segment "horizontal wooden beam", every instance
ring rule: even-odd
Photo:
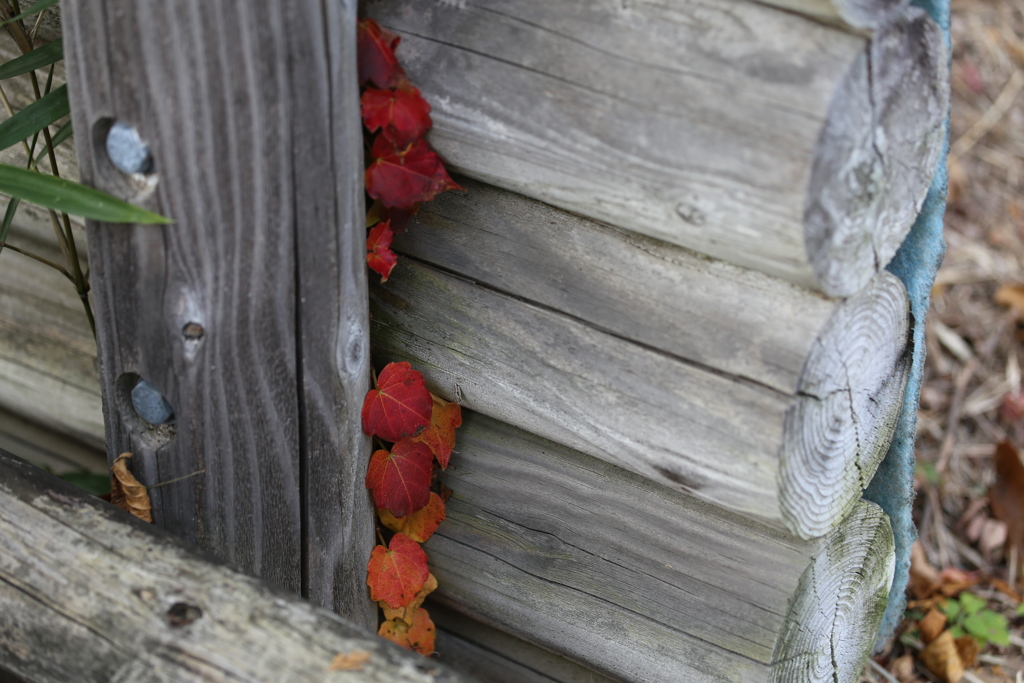
[[[365,4],[368,14],[402,37],[397,56],[433,107],[432,145],[460,172],[579,213],[840,296],[852,295],[889,261],[909,229],[924,198],[940,152],[948,94],[946,57],[941,31],[921,10],[911,8],[867,39],[788,12],[745,1],[616,2],[387,0]]]
[[[5,453],[0,455],[0,589],[0,679],[6,671],[27,683],[54,683],[74,680],[151,682],[171,680],[332,681],[436,683],[462,680],[439,663],[394,646],[346,620],[199,555],[165,533]],[[331,662],[338,654],[354,654],[364,660],[358,669],[331,671]]]
[[[669,490],[610,465],[477,414],[469,414],[459,434],[458,448],[444,479],[452,491],[446,520],[425,546],[439,584],[436,598],[449,608],[590,667],[618,681],[662,681],[667,670],[679,681],[854,681],[873,642],[892,576],[893,548],[888,522],[877,506],[860,502],[832,534],[818,541],[802,541]]]
[[[466,406],[596,456],[674,488],[810,538],[824,534],[860,497],[891,437],[907,374],[907,295],[896,277],[880,273],[865,290],[844,301],[832,300],[782,281],[625,231],[607,228],[518,195],[467,181],[468,193],[439,197],[394,243],[406,257],[385,284],[370,288],[376,360],[408,360],[421,368],[436,389]]]

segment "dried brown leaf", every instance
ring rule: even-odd
[[[996,479],[989,490],[989,498],[993,515],[1007,525],[1007,541],[1019,550],[1024,550],[1024,468],[1016,449],[1011,443],[1005,441],[997,444],[994,460]]]
[[[945,628],[947,621],[946,615],[936,608],[933,607],[919,622],[919,627],[921,639],[925,644],[931,643],[940,635]]]
[[[994,297],[996,303],[1012,308],[1017,313],[1018,317],[1024,317],[1024,285],[1018,284],[1003,284],[997,291]]]
[[[364,666],[369,660],[371,656],[370,652],[363,650],[355,650],[349,653],[340,653],[334,657],[328,667],[328,671],[351,671],[362,670]]]
[[[939,572],[928,561],[920,541],[916,541],[912,546],[909,585],[910,592],[917,599],[926,599],[932,596],[937,590],[940,583]]]
[[[950,631],[945,630],[919,653],[919,659],[924,666],[944,683],[958,683],[964,675],[964,667],[959,655],[958,649]]]
[[[962,663],[965,668],[970,668],[976,665],[979,652],[979,646],[977,641],[973,636],[965,635],[955,639],[955,644]]]
[[[111,470],[112,474],[111,483],[111,503],[148,523],[152,523],[152,508],[150,498],[146,487],[142,485],[128,469],[127,464],[128,459],[132,457],[132,453],[122,453],[115,460]]]

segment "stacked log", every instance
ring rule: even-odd
[[[423,207],[394,245],[404,259],[386,284],[370,287],[374,362],[407,360],[423,370],[432,389],[471,410],[450,475],[449,519],[427,546],[439,577],[440,626],[461,652],[491,652],[474,670],[501,681],[504,666],[538,647],[615,680],[694,680],[853,681],[874,640],[893,577],[893,535],[884,512],[859,498],[887,450],[902,405],[912,350],[907,293],[885,268],[919,212],[940,153],[948,81],[942,34],[929,17],[904,3],[772,2],[789,11],[742,1],[514,2],[475,0],[457,3],[386,0],[365,5],[367,14],[400,36],[399,59],[433,106],[432,143],[458,172],[467,193],[446,195]],[[527,660],[552,680],[578,680],[578,673],[551,674],[550,654]]]

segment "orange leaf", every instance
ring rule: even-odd
[[[455,444],[455,429],[462,425],[461,407],[455,403],[450,403],[431,394],[433,402],[431,422],[416,440],[428,445],[436,457],[443,470],[447,467]]]
[[[1005,523],[1008,529],[1008,541],[1020,551],[1024,550],[1024,468],[1016,449],[1011,443],[1004,441],[997,445],[994,460],[996,479],[989,491],[990,506],[995,517]]]
[[[349,653],[341,653],[334,657],[328,667],[328,671],[353,671],[362,670],[364,666],[369,660],[371,656],[370,652],[363,650],[356,650]]]
[[[412,601],[407,606],[398,608],[392,608],[388,606],[386,602],[382,601],[378,603],[382,610],[386,620],[400,620],[404,621],[410,625],[413,625],[413,618],[415,610],[421,607],[427,596],[435,590],[438,586],[437,579],[433,574],[429,574],[428,578],[423,587],[416,595]]]
[[[414,612],[412,626],[401,620],[390,620],[383,623],[378,632],[380,636],[401,646],[426,656],[432,654],[434,650],[436,631],[435,627],[426,610],[418,607]]]
[[[403,533],[418,543],[423,543],[434,533],[446,516],[444,503],[438,494],[431,491],[429,501],[424,507],[412,514],[404,517],[397,517],[385,508],[377,508],[378,516],[382,524],[390,530]]]
[[[148,523],[152,523],[152,506],[146,487],[141,484],[127,468],[127,460],[132,457],[132,453],[122,453],[115,460],[111,470],[113,475],[111,482],[111,503]]]
[[[950,631],[946,630],[922,650],[919,655],[919,660],[927,669],[945,683],[958,683],[964,675],[964,667],[955,643]]]
[[[408,605],[422,589],[429,576],[426,554],[420,546],[403,534],[399,533],[392,538],[388,548],[378,544],[373,550],[367,568],[368,572],[367,583],[371,589],[371,598],[376,601],[385,601],[392,609]]]

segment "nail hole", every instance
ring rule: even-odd
[[[199,323],[194,322],[190,322],[185,324],[182,330],[182,333],[185,338],[189,340],[197,340],[203,337],[205,330]]]
[[[185,626],[190,624],[201,618],[203,614],[201,609],[197,606],[182,602],[179,602],[172,605],[167,612],[167,617],[171,626],[176,628]]]

